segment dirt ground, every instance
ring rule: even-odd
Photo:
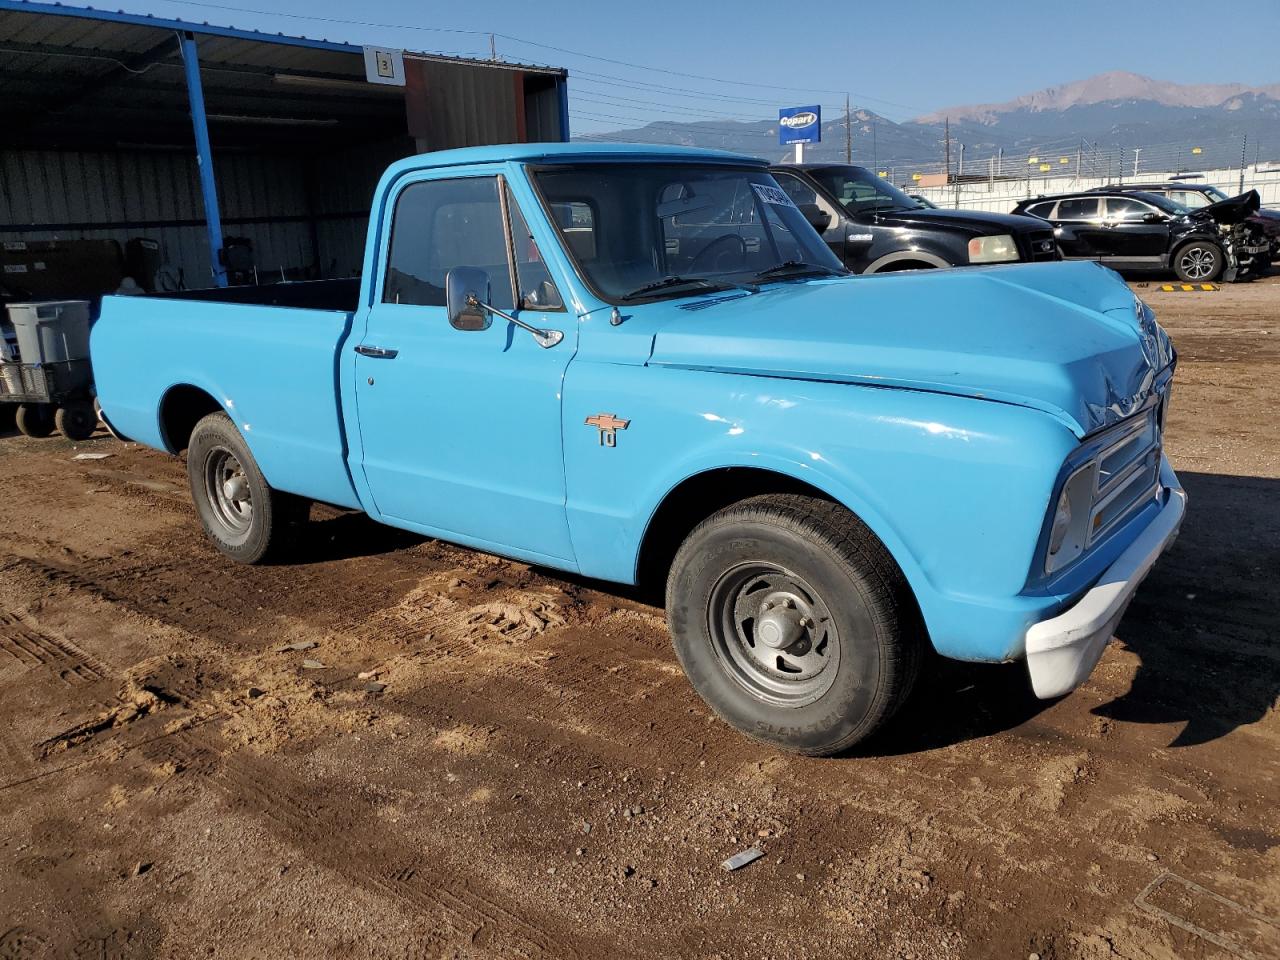
[[[5,436],[0,451],[0,958],[781,958],[1263,958],[1280,956],[1280,651],[1276,641],[1280,590],[1280,280],[1191,294],[1140,287],[1181,350],[1167,446],[1192,499],[1181,537],[1144,585],[1092,680],[1071,696],[1048,705],[1030,697],[1022,667],[937,666],[897,725],[855,755],[826,761],[786,757],[747,741],[714,719],[679,674],[659,610],[618,592],[317,509],[294,563],[249,569],[227,563],[203,540],[188,499],[182,462],[101,436],[82,445]],[[753,844],[767,856],[732,875],[719,862]],[[76,452],[110,453],[106,460],[74,461]]]

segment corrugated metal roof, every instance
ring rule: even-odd
[[[140,52],[154,41],[152,31],[187,31],[201,36],[243,41],[243,45],[228,43],[223,47],[230,62],[247,62],[239,58],[267,58],[273,66],[277,63],[272,54],[252,49],[256,45],[265,44],[275,48],[290,47],[347,54],[360,54],[363,47],[355,44],[217,25],[171,18],[28,0],[0,0],[0,43],[21,42],[50,46],[69,46],[118,52]],[[516,69],[529,72],[563,75],[567,72],[559,67],[461,57],[407,49],[405,55],[496,69]],[[292,65],[299,68],[308,62],[305,56],[294,60]],[[202,43],[202,60],[206,57]]]

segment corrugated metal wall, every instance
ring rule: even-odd
[[[160,241],[163,261],[192,288],[211,286],[211,273],[195,155],[179,151],[126,149],[112,152],[54,151],[0,151],[0,241],[86,238],[125,241],[136,236]],[[389,143],[364,145],[321,157],[274,154],[222,153],[215,160],[225,235],[250,238],[260,275],[313,276],[351,276],[360,271],[369,203],[378,177],[388,162],[412,152],[412,141],[399,140]]]

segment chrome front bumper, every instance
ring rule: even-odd
[[[1058,616],[1031,626],[1026,633],[1026,657],[1033,690],[1037,697],[1047,699],[1063,695],[1080,685],[1090,675],[1139,585],[1161,554],[1177,535],[1184,515],[1187,497],[1166,459],[1162,459],[1160,474],[1164,501],[1159,513],[1102,575],[1094,586],[1074,605]]]

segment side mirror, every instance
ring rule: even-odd
[[[1161,214],[1153,212],[1149,212],[1143,215],[1142,220],[1143,223],[1154,224],[1165,222],[1167,218]]]
[[[831,216],[816,203],[802,203],[797,206],[804,217],[814,228],[818,233],[823,233],[831,226]]]
[[[490,328],[492,320],[489,311],[484,308],[490,298],[490,284],[488,276],[483,270],[467,267],[459,267],[448,271],[445,282],[447,315],[450,325],[461,331],[482,331]]]

